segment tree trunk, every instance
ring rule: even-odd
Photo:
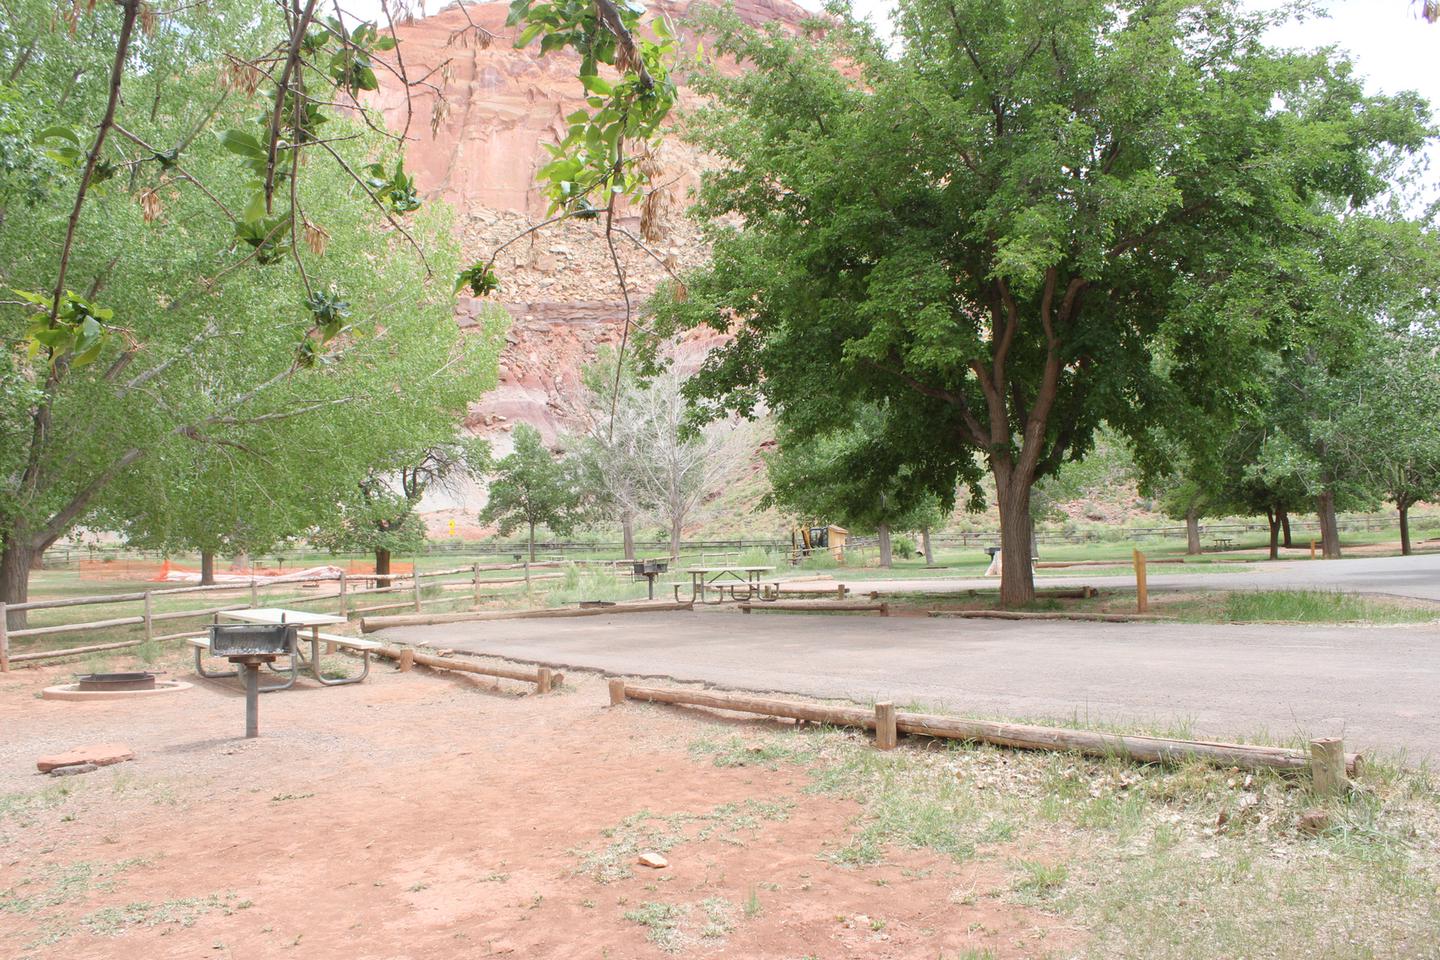
[[[8,604],[23,603],[28,600],[28,582],[32,552],[27,537],[23,531],[13,531],[0,540],[0,599]],[[28,625],[27,611],[9,610],[7,614],[7,629],[23,629]]]
[[[922,529],[922,549],[926,562],[927,566],[935,566],[930,530],[928,526]]]
[[[44,569],[43,563],[45,550],[41,549],[32,552],[29,563],[29,569],[32,571],[40,571]]]
[[[533,521],[528,524],[528,556],[531,563],[536,562],[535,535],[535,524]]]
[[[375,574],[380,575],[389,574],[391,570],[391,554],[389,550],[384,548],[375,548]],[[389,587],[392,581],[388,579],[376,579],[376,588]]]
[[[1409,556],[1412,552],[1412,547],[1408,522],[1408,514],[1409,504],[1403,502],[1398,504],[1400,537],[1401,539],[1402,555]]]
[[[1033,566],[1031,560],[1033,525],[1030,510],[1031,476],[1022,476],[1009,464],[996,464],[992,462],[992,472],[995,478],[1000,519],[1001,561],[1000,603],[1002,607],[1013,607],[1032,603],[1035,599]]]
[[[1199,523],[1199,507],[1193,506],[1187,510],[1185,517],[1187,541],[1186,555],[1200,555],[1202,551]]]
[[[634,526],[634,517],[630,511],[625,511],[620,517],[624,551],[624,560],[635,561]]]
[[[680,553],[682,529],[682,518],[678,516],[673,516],[670,525],[670,542],[669,551],[671,559],[678,559]]]
[[[1341,557],[1341,549],[1333,493],[1328,489],[1321,492],[1317,497],[1317,514],[1319,520],[1323,555],[1325,559],[1336,559]]]
[[[1288,549],[1293,547],[1291,527],[1288,511],[1284,507],[1278,508],[1283,537],[1283,546]]]
[[[880,523],[878,527],[878,537],[879,559],[881,568],[891,568],[893,564],[893,557],[890,530],[888,523]]]
[[[1269,531],[1269,560],[1278,560],[1279,553],[1280,522],[1277,510],[1267,508],[1266,512]]]
[[[215,582],[215,555],[212,550],[201,550],[201,566],[200,585],[213,585]]]

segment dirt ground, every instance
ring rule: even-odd
[[[415,958],[484,957],[645,958],[677,953],[754,958],[1066,957],[1080,947],[1085,935],[1056,914],[1001,899],[1014,882],[1014,857],[1042,863],[1055,854],[1044,839],[994,843],[963,862],[925,850],[890,850],[876,865],[844,865],[825,856],[849,841],[860,809],[854,801],[806,792],[809,775],[793,766],[718,766],[687,748],[697,737],[768,734],[775,725],[655,706],[609,708],[602,679],[575,674],[558,693],[538,697],[522,684],[489,685],[420,670],[405,675],[381,663],[363,685],[323,689],[312,683],[261,698],[261,739],[243,741],[243,698],[232,682],[197,680],[178,658],[161,665],[196,686],[179,694],[122,702],[71,703],[37,699],[38,691],[78,668],[19,670],[0,679],[0,956],[22,958]],[[127,742],[138,759],[81,776],[54,778],[36,774],[35,757],[86,743]],[[665,870],[634,865],[635,855],[653,848],[669,859]]]

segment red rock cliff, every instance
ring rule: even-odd
[[[389,125],[411,137],[406,164],[425,193],[453,204],[466,258],[484,258],[544,217],[546,204],[535,184],[535,171],[549,158],[541,146],[564,135],[564,117],[579,107],[583,91],[576,78],[579,58],[567,51],[539,56],[537,43],[522,51],[512,48],[516,30],[504,26],[507,4],[488,3],[448,9],[397,28],[400,51],[412,79],[427,74],[443,91],[443,98],[423,87],[413,89],[409,104],[394,85],[380,92]],[[499,388],[474,403],[468,425],[507,446],[503,435],[514,420],[534,424],[550,439],[564,425],[566,400],[576,386],[579,370],[600,345],[618,341],[624,316],[624,300],[599,227],[571,220],[531,234],[505,248],[496,262],[502,285],[499,298],[515,319],[501,361]],[[692,226],[680,215],[702,162],[694,151],[671,136],[660,150],[661,176],[671,201],[663,239],[650,246],[677,269],[693,265],[707,255]],[[660,265],[635,245],[622,239],[621,256],[632,302],[638,306],[665,274]],[[787,0],[741,0],[736,11],[748,21],[798,23],[807,12]],[[652,4],[683,26],[689,2]],[[462,298],[459,321],[465,325],[479,304]],[[476,42],[472,21],[495,35],[488,45]],[[686,344],[695,359],[707,348],[705,340]],[[638,236],[638,216],[626,217],[621,225]]]

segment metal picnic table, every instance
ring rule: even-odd
[[[749,599],[760,594],[762,574],[776,570],[775,566],[755,565],[720,567],[702,567],[688,568],[686,572],[690,574],[692,579],[692,599],[704,603],[707,588],[718,581],[729,578],[746,585],[745,599]],[[731,596],[735,599],[735,587],[731,588]],[[723,584],[719,589],[723,598]]]
[[[266,692],[288,688],[294,685],[301,667],[307,668],[316,681],[325,686],[335,686],[360,682],[369,675],[369,655],[364,656],[364,669],[358,675],[337,679],[328,679],[321,672],[320,642],[329,642],[320,632],[320,627],[347,623],[346,618],[327,614],[278,608],[250,608],[221,612],[217,616],[248,623],[294,625],[300,628],[296,635],[296,646],[290,651],[290,664],[288,668],[277,668],[272,664],[271,669],[278,673],[289,673],[289,679],[283,684],[262,688]],[[234,675],[229,673],[217,674],[199,670],[200,652],[197,647],[197,671],[207,677],[227,676]],[[308,660],[300,653],[299,644],[306,641],[310,644],[310,655]]]

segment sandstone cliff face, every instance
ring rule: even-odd
[[[547,204],[535,186],[535,171],[549,159],[541,145],[564,135],[564,117],[582,105],[582,89],[576,78],[579,58],[567,52],[538,55],[538,43],[522,51],[512,48],[516,30],[504,26],[507,4],[491,3],[453,7],[396,29],[409,76],[430,75],[444,93],[415,87],[408,103],[395,87],[381,90],[381,103],[391,128],[409,133],[406,165],[428,196],[445,198],[455,209],[465,257],[482,259],[542,220]],[[567,399],[574,392],[581,367],[601,345],[618,343],[625,313],[624,299],[600,225],[570,220],[535,231],[506,246],[496,262],[502,285],[498,299],[515,319],[501,361],[499,388],[473,403],[468,425],[506,449],[508,429],[517,421],[533,424],[550,440],[565,426]],[[671,136],[658,156],[670,201],[664,239],[649,246],[676,271],[701,263],[707,253],[682,212],[703,160],[694,151]],[[638,307],[666,275],[664,266],[623,236],[619,251],[631,302]],[[808,14],[789,0],[741,0],[736,11],[751,22],[797,23]],[[682,25],[690,2],[653,3]],[[685,344],[686,359],[695,364],[710,344],[702,338]],[[474,42],[471,21],[495,34],[489,46]],[[480,304],[462,298],[459,321],[465,326]],[[619,222],[629,233],[639,236],[638,213]]]

